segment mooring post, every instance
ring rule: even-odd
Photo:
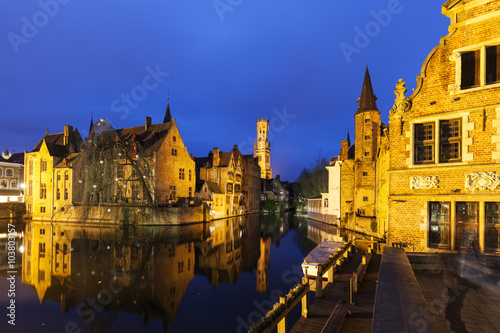
[[[332,283],[334,282],[333,277],[335,271],[334,270],[334,266],[335,266],[332,262],[332,264],[328,270],[328,283]]]
[[[310,290],[309,279],[308,277],[304,277],[302,281],[303,284],[306,284],[306,292],[301,301],[302,303],[302,317],[308,318],[309,302],[309,294]]]
[[[279,333],[286,333],[287,327],[287,316],[286,314],[278,324],[277,328],[277,332]],[[286,309],[286,297],[280,297],[280,304],[283,304],[285,307]]]
[[[349,303],[352,304],[353,304],[353,278],[350,278],[349,295]]]
[[[322,296],[322,280],[323,270],[322,265],[318,265],[316,280],[316,298],[321,298]]]

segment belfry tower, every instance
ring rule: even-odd
[[[258,163],[261,169],[261,178],[266,179],[272,179],[272,171],[270,165],[270,160],[271,148],[269,140],[269,121],[266,119],[257,119],[257,139],[254,145],[254,156],[258,159]]]

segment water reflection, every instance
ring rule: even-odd
[[[23,241],[22,282],[35,288],[40,303],[53,302],[59,304],[61,312],[70,316],[65,321],[74,320],[74,324],[84,332],[89,330],[102,332],[125,325],[117,320],[120,313],[134,314],[141,319],[143,325],[148,325],[151,319],[160,320],[164,330],[171,327],[180,308],[189,311],[181,302],[192,304],[194,297],[188,290],[198,288],[199,281],[190,289],[190,285],[195,280],[208,280],[211,290],[220,289],[220,284],[236,285],[245,272],[247,276],[237,290],[248,298],[248,302],[236,295],[234,300],[217,301],[213,309],[206,309],[213,317],[218,307],[232,307],[237,300],[240,304],[237,311],[246,312],[245,305],[252,306],[251,300],[268,293],[270,280],[277,281],[284,271],[277,262],[275,268],[281,268],[270,277],[272,250],[278,248],[286,235],[292,230],[293,242],[287,241],[281,255],[299,266],[304,256],[325,237],[341,237],[336,228],[302,218],[292,218],[287,215],[269,216],[251,215],[186,226],[168,227],[123,227],[83,226],[78,224],[33,222],[27,224]],[[180,323],[176,323],[173,330],[187,324],[183,315]],[[197,302],[210,304],[211,300],[197,298]],[[247,290],[249,277],[253,282],[254,287]],[[227,318],[229,328],[234,320],[231,316]],[[300,250],[297,254],[288,243]],[[211,331],[218,332],[221,328],[213,327]],[[283,288],[291,288],[284,281]],[[281,288],[279,283],[271,288]]]

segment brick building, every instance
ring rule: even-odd
[[[442,7],[442,13],[451,19],[449,32],[431,52],[425,60],[420,74],[417,78],[417,87],[411,96],[405,97],[404,81],[397,82],[395,105],[390,113],[390,139],[389,204],[388,242],[410,243],[416,251],[457,250],[461,247],[471,246],[476,238],[482,251],[500,251],[499,228],[500,190],[500,32],[497,27],[500,23],[500,1],[449,0]]]
[[[255,212],[259,212],[260,188],[260,168],[256,159],[251,155],[242,155],[236,145],[230,152],[221,152],[218,147],[213,148],[208,157],[196,158],[197,164],[197,177],[201,183],[198,187],[202,192],[197,195],[204,198],[209,194],[210,204],[214,211],[214,217],[217,218]],[[222,200],[220,200],[220,193],[224,194]]]
[[[24,162],[26,167],[24,170],[24,177],[26,185],[25,194],[25,198],[26,210],[29,215],[35,218],[52,218],[55,212],[60,209],[65,202],[70,202],[73,195],[72,171],[71,167],[74,159],[80,152],[83,141],[77,129],[73,130],[72,126],[67,125],[63,127],[65,132],[49,134],[47,129],[46,134],[38,143],[31,152],[25,153]],[[68,165],[68,161],[72,162]]]
[[[496,28],[500,23],[500,0],[450,0],[443,4],[442,11],[451,21],[449,32],[428,55],[417,78],[417,88],[406,98],[405,82],[401,79],[396,83],[395,102],[389,114],[389,125],[384,125],[381,121],[368,70],[366,72],[358,108],[355,114],[355,143],[351,145],[348,140],[341,141],[341,153],[332,159],[328,168],[330,181],[329,192],[311,201],[311,210],[322,215],[319,220],[326,219],[323,215],[330,214],[343,226],[385,236],[389,244],[397,243],[411,251],[433,252],[440,251],[456,251],[464,247],[478,246],[483,253],[500,252],[500,31]],[[334,205],[334,210],[327,212],[325,200]]]

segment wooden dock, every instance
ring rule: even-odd
[[[349,290],[350,279],[361,263],[363,254],[359,253],[353,253],[348,262],[343,265],[342,270],[334,275],[334,282],[326,285],[326,281],[323,281],[323,297],[317,298],[310,304],[309,313],[307,318],[301,317],[290,332],[305,333],[317,333],[322,331],[330,316],[341,299],[345,290]],[[353,295],[354,304],[350,308],[351,315],[347,316],[342,323],[339,332],[353,332],[358,333],[367,332],[371,332],[374,300],[380,262],[380,255],[374,255],[368,266],[366,274],[359,286],[358,293]],[[311,288],[315,289],[314,282]]]

